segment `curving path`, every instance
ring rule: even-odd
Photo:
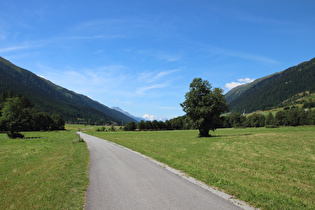
[[[87,191],[85,209],[140,209],[221,209],[241,209],[240,207],[217,195],[173,173],[168,170],[136,153],[107,141],[99,138],[82,133],[78,133],[84,140],[87,144],[90,154],[90,160],[89,175],[90,183]]]

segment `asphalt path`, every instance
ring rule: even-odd
[[[82,133],[78,133],[84,140],[87,144],[90,154],[89,178],[90,182],[87,191],[85,209],[141,209],[208,209],[241,209],[241,207],[236,205],[221,197],[175,174],[168,170],[136,153],[107,141],[99,138]]]

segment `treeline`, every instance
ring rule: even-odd
[[[124,126],[124,130],[127,131],[133,131],[137,130],[142,131],[149,131],[168,130],[181,130],[186,129],[184,130],[193,129],[194,127],[193,122],[189,118],[185,116],[181,116],[173,119],[167,120],[164,122],[155,120],[151,122],[152,121],[143,121],[143,120],[138,123],[133,122],[133,121]]]
[[[266,115],[254,113],[254,114],[248,116],[238,113],[234,113],[229,116],[222,116],[221,120],[217,126],[219,128],[231,128],[260,127],[264,127],[271,128],[281,126],[288,126],[311,125],[315,125],[315,111],[313,110],[293,107],[282,111],[279,111],[274,115],[270,112]],[[185,116],[181,116],[164,122],[160,121],[142,121],[138,123],[133,122],[129,122],[124,128],[125,131],[133,131],[137,130],[141,131],[176,130],[183,130],[196,129],[193,122],[189,118]]]
[[[288,109],[281,111],[279,111],[274,115],[270,112],[266,115],[254,113],[254,114],[247,116],[247,117],[239,113],[233,113],[232,115],[228,116],[222,118],[222,127],[226,128],[237,127],[267,127],[288,126],[311,125],[315,125],[315,111],[308,109],[298,108],[294,108]]]
[[[15,94],[11,91],[3,91],[0,96],[0,131],[7,131],[9,137],[12,138],[22,137],[24,136],[18,132],[23,131],[38,131],[45,130],[43,131],[52,130],[63,130],[65,125],[65,121],[59,115],[55,114],[51,115],[45,112],[41,112],[35,109],[27,97],[23,95],[19,94]]]

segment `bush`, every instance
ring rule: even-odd
[[[275,125],[266,125],[265,128],[279,128],[279,126]]]
[[[135,131],[137,128],[137,124],[134,122],[133,121],[129,122],[126,126],[125,124],[124,131]]]

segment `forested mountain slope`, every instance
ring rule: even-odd
[[[230,91],[225,95],[230,107],[230,111],[235,112],[240,112],[242,113],[244,109],[248,112],[251,112],[257,110],[262,110],[277,106],[287,99],[296,94],[307,91],[315,91],[315,57],[309,61],[302,63],[275,74],[264,77],[256,80],[252,83],[236,87]]]
[[[78,118],[84,119],[86,121],[94,122],[105,121],[103,122],[112,121],[118,123],[127,123],[135,120],[130,117],[116,110],[110,108],[85,96],[66,89],[56,85],[49,81],[36,75],[29,71],[15,65],[1,57],[0,58],[0,92],[11,90],[16,93],[20,93],[27,96],[34,105],[36,109],[50,113],[50,114],[55,113],[61,116],[67,121],[76,122]]]

